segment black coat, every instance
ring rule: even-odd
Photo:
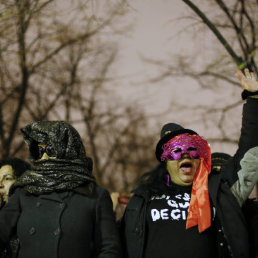
[[[0,213],[0,238],[2,245],[8,242],[10,238],[15,232],[17,226],[17,234],[20,241],[20,248],[18,254],[18,258],[79,258],[87,257],[116,258],[121,258],[121,248],[112,207],[112,202],[107,191],[97,186],[92,196],[87,196],[70,191],[69,192],[44,194],[38,196],[29,194],[22,189],[17,189],[10,199],[8,203]]]
[[[217,245],[219,257],[223,258],[230,257],[230,252],[232,252],[234,258],[249,258],[249,252],[248,233],[246,227],[245,220],[240,207],[237,201],[234,197],[226,183],[221,182],[220,174],[211,173],[209,177],[209,185],[212,210],[215,210],[215,215],[213,212],[213,222],[215,226],[217,234]],[[126,209],[121,225],[123,242],[124,244],[124,255],[128,258],[143,258],[146,227],[146,213],[148,200],[151,196],[149,191],[143,191],[140,187],[135,191],[135,195],[131,199]]]
[[[258,257],[258,201],[253,199],[248,199],[244,205],[243,208],[244,214],[246,218],[248,227],[249,235],[250,233],[251,251],[251,257]]]

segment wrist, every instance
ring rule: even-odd
[[[244,90],[241,95],[243,100],[247,99],[248,97],[257,98],[258,98],[258,91],[253,92],[245,90]]]

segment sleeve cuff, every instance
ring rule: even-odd
[[[244,90],[241,95],[243,100],[247,99],[250,95],[251,96],[258,95],[258,91],[253,92],[245,90]]]

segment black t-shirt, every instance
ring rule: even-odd
[[[197,226],[191,228],[186,230],[186,222],[191,194],[191,187],[183,187],[172,184],[167,192],[162,194],[153,196],[151,197],[147,208],[146,224],[146,234],[145,251],[144,258],[206,258],[217,257],[216,248],[217,244],[216,243],[215,233],[212,228],[210,228],[200,234]]]

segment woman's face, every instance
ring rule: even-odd
[[[2,195],[4,201],[7,202],[8,202],[8,196],[9,190],[11,186],[15,181],[16,180],[15,178],[13,169],[11,165],[3,165],[0,169],[0,195]]]
[[[187,186],[192,185],[194,178],[200,163],[200,159],[193,159],[188,155],[190,154],[183,154],[181,158],[177,160],[168,160],[167,163],[167,169],[170,175],[171,181],[178,185],[185,186]]]

